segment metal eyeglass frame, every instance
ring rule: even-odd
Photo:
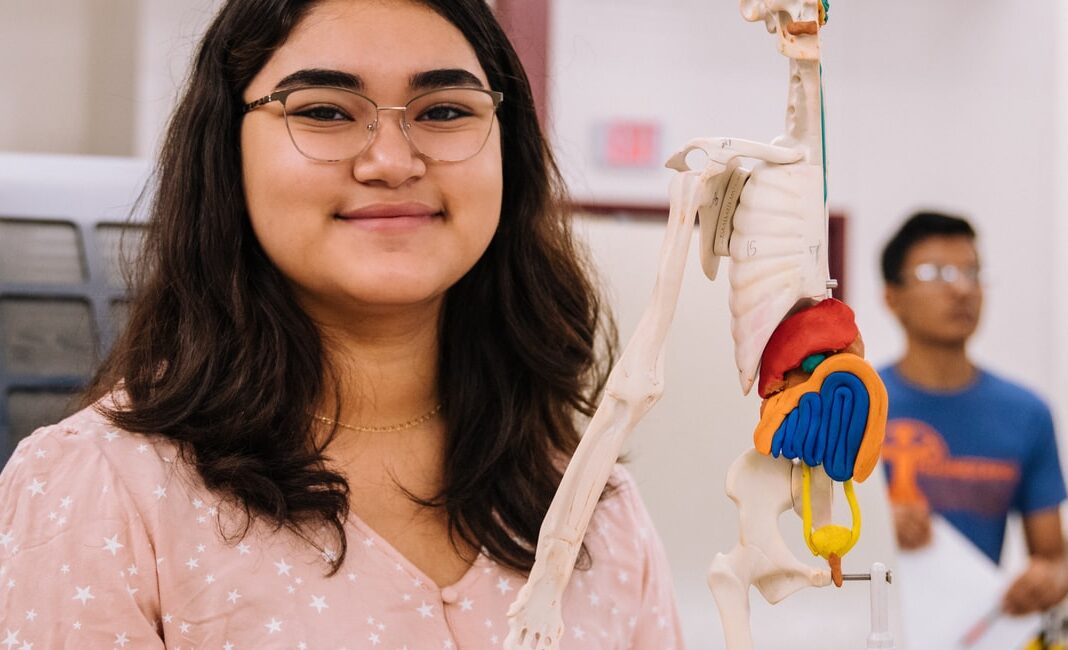
[[[333,86],[298,86],[280,90],[276,90],[265,96],[243,105],[242,114],[246,114],[271,102],[278,101],[282,106],[287,132],[294,147],[300,154],[313,161],[330,163],[353,160],[363,154],[374,140],[380,121],[378,115],[383,111],[400,111],[402,119],[399,120],[401,130],[412,149],[420,156],[430,161],[441,163],[463,162],[472,158],[482,151],[492,131],[492,123],[485,136],[480,146],[471,155],[459,160],[441,160],[427,155],[413,142],[408,130],[411,125],[406,119],[408,107],[414,102],[430,94],[451,90],[464,90],[481,92],[489,96],[493,102],[493,113],[495,118],[497,110],[504,99],[503,92],[468,86],[451,86],[433,89],[415,96],[402,106],[380,106],[367,96],[349,89]],[[348,158],[330,159],[316,158],[304,152],[297,144],[290,127],[285,102],[292,93],[313,88],[324,88],[349,93],[367,101],[376,109],[376,119],[366,126],[371,134],[363,148]]]
[[[921,284],[928,285],[940,284],[945,285],[954,285],[963,281],[969,285],[979,287],[982,281],[979,266],[962,266],[955,264],[942,264],[931,262],[925,262],[916,265],[911,272],[912,277]]]

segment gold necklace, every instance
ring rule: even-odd
[[[428,421],[436,415],[443,407],[443,403],[439,401],[430,411],[408,421],[398,424],[382,426],[365,426],[346,424],[318,414],[313,415],[314,419],[332,426],[336,426],[351,430],[362,432],[391,432],[405,430],[415,427]]]

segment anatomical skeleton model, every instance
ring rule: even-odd
[[[720,611],[728,650],[751,650],[748,596],[752,585],[772,604],[807,586],[842,585],[841,559],[859,539],[860,515],[852,489],[852,479],[865,480],[879,458],[886,418],[886,389],[863,357],[863,345],[850,308],[832,298],[827,258],[827,219],[819,32],[826,19],[826,0],[741,0],[741,12],[748,21],[763,20],[791,65],[785,134],[768,144],[730,138],[703,138],[692,141],[669,159],[667,166],[678,171],[670,186],[670,209],[652,299],[608,380],[603,400],[588,425],[542,524],[533,570],[509,611],[510,631],[504,647],[509,650],[546,650],[557,647],[563,632],[561,603],[591,517],[628,435],[663,392],[662,351],[676,306],[696,215],[701,214],[701,264],[708,278],[716,279],[720,257],[729,257],[731,327],[742,392],[747,394],[755,383],[763,402],[752,448],[733,462],[726,479],[727,494],[738,506],[740,539],[731,552],[716,555],[707,578]],[[813,568],[792,556],[776,524],[780,514],[792,508],[802,517],[805,539],[812,553],[826,559],[830,568]],[[851,529],[830,524],[832,483],[841,481],[854,519]],[[893,641],[884,630],[874,630],[868,648],[893,648]],[[708,160],[702,169],[690,169],[687,159],[694,150],[703,152]],[[743,157],[757,160],[751,171],[739,166]],[[873,584],[873,626],[876,622],[876,588]]]

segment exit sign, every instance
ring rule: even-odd
[[[594,126],[594,157],[601,166],[612,168],[621,168],[642,169],[658,167],[663,163],[661,149],[661,130],[659,122],[639,121],[611,121]]]

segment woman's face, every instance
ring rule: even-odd
[[[494,118],[488,140],[480,152],[463,162],[441,163],[429,161],[415,152],[399,126],[399,111],[383,111],[371,145],[354,159],[340,162],[316,162],[299,153],[288,135],[281,105],[276,101],[245,114],[241,131],[244,189],[253,231],[270,259],[290,281],[304,307],[320,322],[409,305],[438,305],[445,291],[470,269],[486,249],[498,225],[502,196],[502,166],[499,126]],[[315,5],[244,91],[244,102],[251,102],[298,78],[340,73],[347,83],[380,106],[404,106],[411,98],[442,84],[490,86],[471,46],[458,29],[427,7],[402,0],[328,0]]]

